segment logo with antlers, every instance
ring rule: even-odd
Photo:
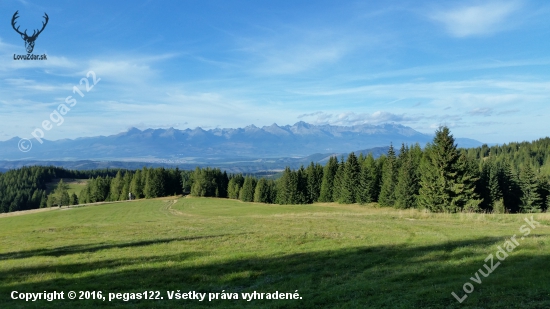
[[[19,18],[18,14],[18,10],[13,15],[11,23],[13,28],[17,33],[21,35],[22,38],[25,42],[25,47],[27,51],[29,54],[33,52],[35,41],[40,33],[43,31],[47,24],[49,19],[48,15],[44,12],[45,16],[43,16],[45,20],[46,21],[41,23],[43,23],[42,29],[38,30],[33,30],[33,33],[30,37],[27,33],[27,29],[23,32],[19,31],[19,27],[18,25],[16,29],[16,19]]]

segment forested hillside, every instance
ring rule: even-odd
[[[62,168],[52,167],[33,166],[31,167],[23,167],[19,169],[10,170],[4,173],[0,173],[0,213],[10,212],[14,211],[34,209],[47,206],[46,184],[57,178],[68,178],[87,179],[91,177],[114,175],[117,171],[106,169],[102,170],[84,171],[67,170]]]
[[[376,202],[383,206],[402,208],[420,208],[435,212],[538,212],[545,211],[550,205],[550,137],[534,141],[489,147],[485,146],[468,149],[458,149],[448,128],[444,127],[437,131],[434,140],[423,149],[418,145],[401,145],[397,152],[391,144],[388,154],[375,159],[372,155],[356,155],[352,153],[345,158],[332,157],[324,166],[313,163],[295,170],[286,168],[279,179],[275,180],[237,174],[228,174],[217,168],[197,168],[193,171],[181,171],[177,169],[149,168],[133,171],[89,171],[91,179],[78,197],[67,197],[61,184],[49,197],[45,196],[44,183],[65,173],[75,178],[84,178],[85,172],[67,171],[62,169],[33,167],[8,172],[0,176],[2,187],[2,212],[50,206],[105,201],[127,200],[130,193],[136,198],[152,198],[170,195],[189,194],[196,196],[230,198],[250,202],[286,204],[305,204],[319,202],[358,203],[362,204]]]

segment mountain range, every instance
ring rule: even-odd
[[[396,124],[342,126],[308,124],[304,122],[298,122],[293,125],[279,126],[275,124],[259,128],[253,125],[242,128],[211,129],[207,130],[200,128],[180,130],[172,128],[166,129],[152,129],[140,130],[136,128],[114,135],[63,139],[54,141],[46,140],[41,144],[34,140],[32,150],[22,153],[18,148],[19,137],[0,142],[0,160],[107,160],[169,163],[178,164],[208,162],[229,162],[254,159],[306,157],[315,154],[326,156],[379,147],[387,147],[392,143],[398,149],[402,143],[412,144],[418,143],[422,146],[433,140],[433,136],[421,133],[409,127]],[[463,138],[456,138],[459,147],[475,147],[483,145],[479,141]]]

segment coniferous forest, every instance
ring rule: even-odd
[[[318,202],[356,203],[363,204],[377,202],[380,206],[393,207],[401,209],[416,208],[434,212],[491,212],[495,213],[542,212],[547,210],[550,205],[550,137],[535,141],[465,149],[458,149],[448,127],[438,129],[432,142],[422,149],[419,145],[402,145],[396,150],[392,144],[387,154],[377,158],[350,153],[346,158],[331,157],[324,166],[313,163],[295,170],[286,168],[277,180],[238,174],[229,174],[217,168],[197,168],[193,171],[182,171],[178,169],[146,168],[139,170],[109,170],[75,171],[52,167],[27,167],[0,174],[0,212],[5,212],[106,201],[128,200],[130,192],[134,198],[150,198],[186,194],[202,197],[214,197],[238,199],[244,202],[252,202],[276,204],[306,204]],[[88,183],[79,196],[67,194],[67,185],[60,181],[56,189],[48,193],[45,184],[57,178],[89,179]]]

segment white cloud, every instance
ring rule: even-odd
[[[490,116],[493,114],[493,110],[490,108],[477,108],[467,113],[473,116],[486,116],[484,117]]]
[[[448,10],[437,11],[430,18],[442,23],[450,34],[456,37],[463,37],[485,35],[495,33],[507,28],[509,26],[505,23],[510,16],[521,7],[520,3],[516,1],[494,1],[488,3],[458,7]]]
[[[353,125],[371,124],[374,125],[391,122],[414,122],[416,117],[405,116],[404,114],[395,114],[383,111],[377,111],[373,113],[354,113],[356,112],[331,113],[317,112],[298,116],[298,118],[309,118],[314,117],[314,119],[309,119],[308,121],[314,124],[321,125],[321,124],[340,125],[346,126]]]

